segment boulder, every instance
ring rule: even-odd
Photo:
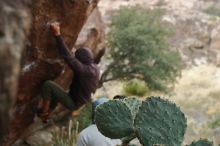
[[[87,19],[96,7],[99,0],[77,0],[79,1],[65,0],[62,1],[58,0],[34,0],[30,7],[33,18],[29,36],[28,35],[27,47],[24,52],[22,58],[22,72],[20,75],[18,83],[19,85],[18,91],[16,95],[16,100],[15,107],[13,111],[13,118],[10,123],[8,136],[7,135],[3,144],[5,146],[9,146],[14,143],[17,139],[21,138],[26,133],[29,126],[33,123],[34,115],[33,109],[37,104],[37,98],[36,98],[40,88],[44,81],[56,79],[64,70],[64,66],[62,65],[62,61],[60,61],[54,39],[49,31],[48,27],[48,23],[53,21],[57,21],[61,23],[62,31],[61,29],[62,35],[67,45],[70,49],[74,46],[80,32]],[[59,79],[57,82],[59,83]]]
[[[16,99],[15,98],[17,90],[17,82],[19,74],[20,68],[20,62],[22,58],[21,55],[24,49],[26,37],[28,34],[30,26],[31,18],[29,10],[31,1],[27,0],[26,1],[10,0],[1,0],[0,3],[0,60],[0,74],[1,78],[0,83],[0,135],[0,142],[2,137],[8,129],[8,124],[11,117],[11,113],[10,110],[12,106]]]

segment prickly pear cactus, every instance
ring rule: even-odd
[[[160,98],[158,97],[151,97],[144,101],[143,101],[136,116],[135,123],[134,121],[134,126],[136,130],[137,136],[140,142],[141,143],[145,146],[151,146],[157,144],[161,144],[167,146],[180,146],[183,140],[185,131],[187,126],[186,123],[186,119],[184,115],[180,110],[175,104],[168,101]]]
[[[95,116],[95,121],[98,128],[101,133],[106,136],[113,139],[119,139],[125,137],[134,133],[133,128],[133,120],[132,116],[131,111],[125,103],[121,100],[112,100],[107,102],[106,102],[98,106],[97,105]]]
[[[206,139],[200,139],[200,140],[192,142],[189,146],[213,146],[213,142],[211,142]]]
[[[186,119],[184,115],[180,110],[175,104],[161,98],[157,97],[150,97],[145,101],[141,101],[136,98],[128,98],[120,100],[115,100],[109,101],[101,105],[96,108],[96,114],[95,118],[96,124],[100,132],[104,135],[111,138],[119,138],[127,143],[134,138],[137,137],[141,143],[145,146],[161,145],[168,146],[180,146],[183,140],[184,135],[186,128]]]
[[[130,108],[133,119],[134,120],[138,111],[139,111],[139,107],[141,106],[142,102],[143,101],[136,99],[138,98],[133,97],[131,98],[127,98],[123,99],[123,102]]]

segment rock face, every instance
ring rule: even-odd
[[[64,67],[60,61],[58,56],[56,47],[55,42],[49,31],[47,26],[48,22],[55,21],[60,21],[62,29],[62,34],[67,45],[71,49],[74,45],[82,28],[90,14],[91,14],[96,6],[97,6],[98,0],[90,0],[92,1],[82,0],[75,1],[65,0],[62,1],[58,0],[34,0],[31,6],[32,10],[33,20],[31,29],[30,34],[28,38],[29,41],[23,57],[22,64],[23,65],[21,74],[19,78],[19,85],[18,92],[16,96],[16,104],[14,112],[14,116],[10,124],[9,133],[5,139],[4,146],[8,146],[14,143],[14,141],[21,137],[28,130],[28,126],[33,122],[34,115],[33,110],[37,103],[37,99],[36,97],[43,82],[47,80],[51,80],[57,78],[63,71]],[[56,81],[61,83],[61,78]]]
[[[32,146],[44,146],[45,144],[49,145],[50,144],[52,139],[52,135],[51,132],[45,131],[39,131],[28,137],[27,141],[26,139],[26,143],[27,143]]]
[[[17,80],[19,75],[21,55],[23,51],[24,47],[24,42],[28,33],[31,20],[29,13],[29,1],[7,0],[0,0],[0,18],[1,16],[0,23],[0,78],[1,76],[0,85],[0,140],[7,130],[8,122],[9,124],[10,114],[9,112],[11,107],[14,102],[17,89]]]

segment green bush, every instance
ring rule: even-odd
[[[204,12],[210,15],[212,15],[220,17],[220,8],[213,5],[214,6],[211,6],[205,9]]]
[[[167,43],[167,39],[171,33],[170,28],[161,21],[162,12],[159,10],[147,10],[143,8],[139,7],[131,7],[127,8],[123,8],[114,14],[112,18],[112,26],[110,31],[108,35],[108,42],[110,49],[109,55],[112,61],[102,75],[101,80],[102,83],[112,80],[120,79],[125,80],[129,80],[134,78],[138,78],[144,80],[148,85],[152,89],[165,91],[169,86],[176,81],[176,77],[180,75],[181,65],[181,59],[179,53],[175,51],[170,51],[169,47]]]
[[[126,95],[130,95],[143,96],[148,92],[149,92],[149,89],[146,83],[145,82],[138,79],[134,79],[130,81],[124,85],[124,91]]]
[[[208,124],[210,128],[214,129],[220,126],[220,114],[216,114],[218,115],[215,115],[214,119],[211,119]]]

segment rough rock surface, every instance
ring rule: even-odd
[[[52,139],[52,135],[50,131],[42,130],[44,131],[39,131],[35,133],[34,133],[26,139],[26,143],[27,143],[32,146],[45,146],[50,144]]]
[[[55,21],[60,21],[62,29],[62,34],[68,47],[71,48],[73,47],[82,28],[87,19],[97,5],[98,0],[87,1],[85,0],[72,1],[66,0],[62,1],[58,0],[34,0],[32,5],[32,9],[33,21],[30,34],[28,38],[29,39],[28,46],[25,51],[22,62],[23,64],[22,72],[19,79],[19,86],[17,96],[17,100],[14,112],[14,116],[10,124],[9,133],[5,139],[4,146],[8,146],[12,144],[16,140],[21,137],[26,132],[28,127],[33,121],[34,116],[33,109],[37,103],[36,96],[43,82],[50,79],[54,79],[58,77],[63,70],[63,67],[59,60],[59,58],[56,50],[55,42],[52,37],[47,26],[48,22]]]
[[[12,105],[14,103],[17,89],[17,80],[19,75],[21,55],[23,51],[24,47],[24,42],[28,33],[31,20],[29,13],[29,1],[7,0],[1,0],[0,3],[0,60],[0,115],[0,140],[7,130],[8,125],[10,117],[10,113],[9,112]]]

